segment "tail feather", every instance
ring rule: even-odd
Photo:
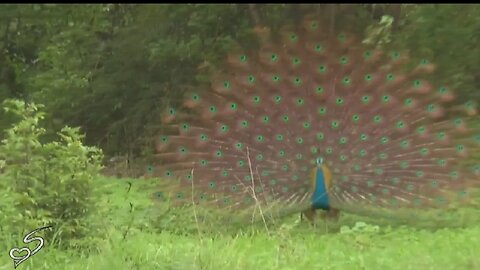
[[[285,27],[276,35],[266,28],[255,28],[259,43],[258,50],[242,50],[239,46],[228,56],[224,69],[212,78],[211,89],[207,91],[192,91],[187,94],[180,110],[168,108],[162,120],[167,134],[158,138],[153,174],[166,179],[161,187],[173,200],[182,204],[187,201],[215,207],[220,210],[235,209],[235,215],[250,218],[261,207],[270,215],[283,215],[311,207],[312,181],[310,174],[316,158],[322,156],[333,173],[328,194],[332,207],[348,212],[411,221],[423,211],[431,214],[423,217],[448,219],[437,212],[442,209],[450,213],[455,206],[479,206],[478,191],[480,187],[480,164],[473,156],[480,151],[480,131],[477,106],[472,101],[458,105],[452,90],[445,86],[437,86],[428,79],[437,67],[426,60],[413,64],[408,54],[396,51],[386,52],[363,44],[353,35],[344,32],[332,37],[321,22],[308,17],[297,27]]]

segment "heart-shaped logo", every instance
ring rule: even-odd
[[[37,246],[36,247],[33,251],[28,248],[29,247],[17,248],[12,248],[9,253],[10,256],[14,262],[14,268],[17,268],[18,266],[19,265],[30,257],[34,255],[39,251],[41,250],[44,245],[44,240],[42,237],[38,236],[34,236],[35,233],[41,230],[47,229],[53,227],[51,226],[45,226],[47,227],[42,227],[35,230],[29,233],[24,237],[23,242],[23,243],[28,244],[32,242],[38,242]],[[26,252],[26,255],[23,256],[21,255]]]
[[[18,248],[12,248],[9,253],[10,257],[13,259],[14,263],[14,268],[17,268],[18,266],[19,265],[26,260],[31,256],[31,252],[29,248],[25,247],[20,249]],[[21,254],[23,253],[26,252],[26,255],[22,256]]]

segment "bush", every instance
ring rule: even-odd
[[[0,147],[0,187],[5,191],[0,199],[0,205],[3,213],[0,217],[0,229],[3,235],[16,235],[19,239],[23,238],[24,233],[45,225],[53,225],[53,230],[45,235],[50,234],[49,239],[54,239],[57,244],[75,245],[75,241],[87,237],[92,226],[87,226],[88,218],[96,210],[92,198],[93,188],[92,183],[101,168],[102,151],[98,148],[82,145],[83,136],[79,134],[79,128],[64,127],[58,134],[60,141],[42,142],[42,136],[47,132],[39,125],[45,114],[41,110],[42,106],[35,105],[16,100],[8,100],[3,103],[5,111],[13,114],[19,119],[8,131]]]

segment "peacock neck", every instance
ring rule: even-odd
[[[326,165],[317,165],[314,169],[312,178],[313,186],[312,205],[314,209],[330,210],[330,204],[329,195],[328,193],[331,182],[331,175],[330,171]]]

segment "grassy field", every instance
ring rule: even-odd
[[[108,206],[101,219],[105,230],[103,237],[95,240],[95,251],[89,252],[62,251],[48,245],[48,238],[44,247],[40,252],[21,264],[17,269],[183,269],[361,269],[480,269],[480,226],[454,229],[426,230],[404,227],[377,226],[354,221],[350,226],[338,226],[321,223],[315,227],[300,221],[298,217],[290,217],[283,225],[267,230],[261,226],[227,233],[195,232],[196,226],[190,222],[177,219],[167,219],[152,215],[151,209],[147,207],[149,200],[145,193],[149,186],[138,180],[99,179],[98,192],[104,194],[98,204]],[[0,270],[13,268],[13,264],[7,253],[11,247],[21,244],[21,239],[11,239],[10,243],[1,243],[3,251],[0,256]],[[156,226],[152,226],[152,220],[157,220]]]

